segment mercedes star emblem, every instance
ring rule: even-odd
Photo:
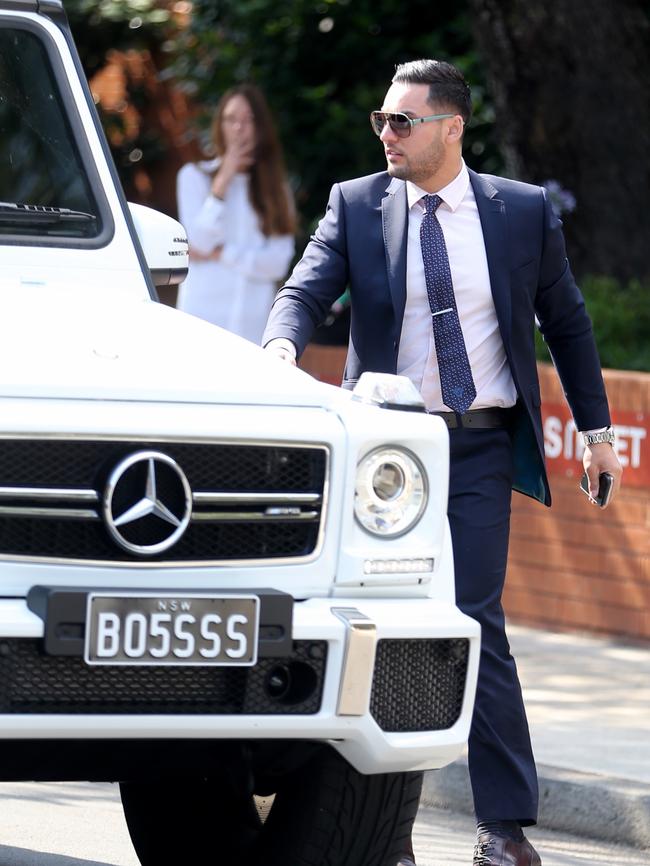
[[[143,556],[151,556],[168,550],[180,539],[190,522],[192,505],[192,494],[187,478],[177,463],[163,452],[143,450],[132,454],[121,461],[115,468],[108,479],[103,498],[103,513],[106,526],[111,537],[126,551]]]

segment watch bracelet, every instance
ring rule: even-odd
[[[595,444],[608,444],[613,445],[615,440],[614,430],[610,427],[605,430],[596,433],[582,434],[585,446],[589,446]]]

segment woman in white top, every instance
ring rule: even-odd
[[[179,289],[178,308],[236,333],[256,343],[260,342],[278,282],[285,277],[294,253],[295,213],[288,185],[280,146],[266,101],[257,87],[248,84],[235,87],[224,94],[217,107],[212,129],[212,139],[217,156],[215,160],[185,164],[176,178],[179,217],[187,232],[190,246],[190,264],[188,276]]]

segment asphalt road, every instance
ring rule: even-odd
[[[0,866],[140,866],[131,846],[121,811],[117,786],[104,784],[64,783],[0,784]],[[471,866],[475,827],[470,817],[440,810],[422,809],[416,825],[415,848],[419,866]],[[562,833],[534,830],[529,835],[541,854],[544,866],[646,866],[650,861],[650,852],[580,839]]]

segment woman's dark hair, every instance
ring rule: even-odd
[[[250,194],[251,202],[259,217],[262,231],[266,236],[275,235],[294,234],[296,229],[295,211],[291,197],[281,147],[267,102],[259,88],[252,84],[240,84],[226,91],[218,102],[212,125],[212,139],[218,156],[222,156],[226,150],[222,123],[225,106],[236,95],[242,96],[250,106],[254,119],[256,139],[255,160],[250,170]]]
[[[432,105],[444,108],[451,108],[462,116],[466,126],[469,122],[472,111],[470,89],[460,71],[450,63],[428,59],[420,59],[399,64],[392,79],[392,83],[425,84],[429,86],[429,95],[428,100]]]

